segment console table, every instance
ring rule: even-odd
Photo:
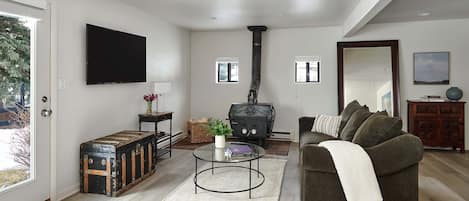
[[[141,131],[141,128],[142,122],[151,122],[155,124],[156,147],[157,151],[157,158],[159,158],[164,155],[168,153],[171,158],[172,146],[172,118],[173,112],[153,112],[155,113],[147,114],[140,114],[138,115],[139,119],[139,131]],[[169,133],[159,132],[158,131],[158,123],[167,120],[171,121],[170,122],[170,129]],[[163,148],[163,147],[159,148],[158,145],[163,142],[169,140],[169,146]]]

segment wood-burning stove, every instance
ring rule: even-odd
[[[261,59],[262,37],[262,32],[267,30],[267,26],[248,26],[248,29],[253,32],[252,69],[252,73],[251,84],[248,96],[248,103],[233,103],[230,108],[229,116],[230,123],[233,130],[233,136],[243,139],[254,139],[258,141],[260,145],[264,145],[266,138],[271,136],[275,117],[275,109],[271,103],[258,103],[257,99],[261,78]]]

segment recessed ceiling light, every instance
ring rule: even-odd
[[[428,16],[431,14],[428,12],[421,12],[417,14],[422,17]]]

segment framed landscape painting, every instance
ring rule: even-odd
[[[420,53],[414,53],[414,84],[449,84],[449,52],[422,52]]]

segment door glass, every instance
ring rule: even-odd
[[[26,18],[6,16],[0,13],[0,192],[11,186],[30,179],[32,174],[31,162],[32,162],[31,144],[30,111],[31,111],[30,104],[31,99],[30,95],[31,81],[30,67],[32,30],[34,29],[35,21]]]

